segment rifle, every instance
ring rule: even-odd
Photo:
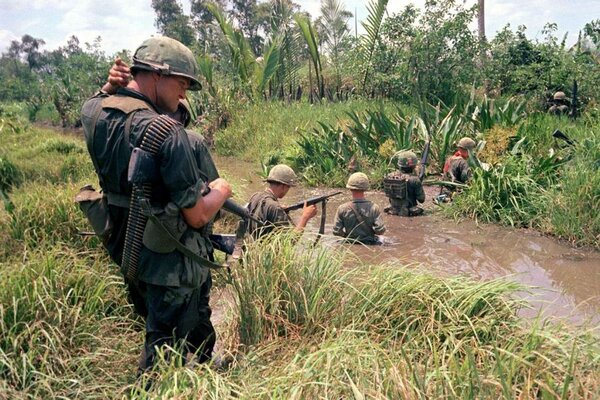
[[[237,239],[235,234],[210,234],[209,239],[215,249],[220,251],[228,255],[233,255],[235,248]]]
[[[303,208],[305,204],[308,206],[316,204],[327,201],[331,197],[341,194],[343,192],[340,191],[325,195],[317,196],[298,202],[286,207],[283,207],[283,209],[286,213]]]
[[[575,79],[573,82],[572,99],[570,116],[573,120],[577,118],[578,109],[577,111],[577,101],[578,87],[577,82]]]
[[[419,172],[419,180],[422,182],[425,176],[426,172],[426,167],[429,155],[431,140],[429,139],[425,145],[420,163],[421,164],[421,168]]]
[[[570,146],[574,146],[575,144],[576,143],[561,131],[557,129],[553,132],[552,136],[555,138],[556,138],[560,139],[564,141]]]
[[[259,224],[262,224],[262,222],[250,214],[249,210],[245,207],[241,206],[230,199],[227,199],[222,206],[222,210],[223,209],[245,220],[251,220]],[[208,184],[210,181],[208,177],[202,170],[198,169],[198,172],[202,175],[205,182],[204,187],[202,190],[202,194],[205,195],[209,193],[210,191]]]
[[[283,208],[283,209],[287,214],[287,212],[303,208],[305,204],[308,206],[315,204],[320,203],[322,204],[321,211],[321,217],[319,231],[317,235],[316,239],[313,245],[316,245],[324,233],[326,218],[326,205],[329,198],[343,193],[340,191],[329,194],[320,196],[313,197],[308,199]]]

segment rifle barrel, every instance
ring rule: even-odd
[[[326,200],[331,197],[338,195],[342,193],[341,190],[333,193],[325,195],[317,196],[304,200],[283,208],[286,213],[292,211],[303,208],[305,203],[308,206],[319,203]]]

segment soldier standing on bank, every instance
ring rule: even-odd
[[[390,206],[385,208],[385,212],[392,215],[409,216],[417,216],[423,214],[424,210],[420,207],[418,207],[418,203],[422,203],[426,200],[421,180],[413,173],[418,161],[416,154],[411,151],[403,151],[398,156],[398,163],[399,171],[395,171],[387,175],[384,179],[384,191],[390,202]]]
[[[209,240],[202,230],[231,195],[230,183],[218,177],[206,187],[199,173],[189,139],[182,125],[163,113],[175,113],[187,90],[199,90],[198,67],[191,51],[178,41],[165,37],[147,39],[134,53],[132,70],[133,80],[111,97],[101,92],[86,101],[82,109],[82,120],[88,149],[103,191],[107,197],[113,228],[105,243],[111,257],[120,266],[137,312],[145,317],[146,332],[143,356],[139,366],[143,370],[151,368],[155,361],[157,349],[165,346],[174,347],[179,341],[188,352],[196,353],[200,362],[210,361],[215,341],[215,332],[210,320],[209,295],[211,284],[208,256]],[[132,154],[140,155],[140,163],[132,164],[133,174],[127,175]],[[177,239],[167,238],[158,225],[174,228],[169,233]],[[198,257],[185,256],[181,249],[187,249]],[[148,221],[150,214],[165,224]]]
[[[346,188],[350,189],[352,196],[352,201],[343,204],[338,207],[334,221],[333,234],[357,242],[365,244],[379,244],[381,243],[377,235],[383,234],[386,229],[378,206],[365,198],[365,191],[369,190],[369,179],[364,173],[358,172],[351,175],[347,182]]]
[[[296,225],[284,210],[278,200],[284,197],[288,192],[290,188],[297,185],[298,178],[294,171],[288,166],[284,164],[280,164],[273,167],[270,171],[266,181],[269,185],[264,191],[255,193],[251,197],[247,206],[250,213],[258,220],[263,222],[260,226],[254,221],[248,221],[248,226],[246,230],[255,240],[268,234],[278,227],[295,227],[295,230],[302,232],[309,220],[315,216],[317,212],[316,205],[304,206],[301,216]]]
[[[558,90],[553,96],[553,105],[549,108],[548,112],[551,114],[560,116],[563,115],[567,115],[569,112],[570,105],[568,101],[564,92]]]

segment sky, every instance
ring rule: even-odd
[[[0,52],[6,52],[11,41],[16,39],[20,40],[24,33],[43,40],[47,43],[42,49],[53,50],[67,43],[68,38],[74,35],[78,37],[81,44],[93,42],[100,35],[102,39],[100,46],[109,56],[123,49],[134,50],[145,39],[157,33],[154,23],[155,15],[149,0],[0,0]],[[528,37],[541,39],[541,31],[544,25],[549,22],[557,23],[559,39],[568,32],[567,44],[575,43],[579,31],[588,22],[594,19],[600,19],[600,0],[486,0],[485,6],[486,18],[486,33],[489,38],[493,37],[494,33],[509,23],[514,31],[520,25],[526,25]],[[347,10],[357,14],[359,25],[359,34],[365,31],[360,28],[360,21],[367,16],[367,0],[342,0]],[[412,3],[421,9],[425,0],[389,0],[387,11],[391,14],[401,11],[407,4]],[[319,16],[320,0],[294,0],[314,17]],[[180,0],[186,12],[189,12],[189,0]],[[477,0],[466,0],[467,5],[473,4]],[[354,22],[350,21],[349,25],[354,29]]]

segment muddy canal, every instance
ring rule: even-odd
[[[400,264],[442,275],[463,275],[478,279],[506,277],[532,288],[522,295],[532,307],[523,311],[524,316],[533,317],[541,313],[545,317],[565,318],[573,323],[591,322],[600,324],[600,251],[575,249],[566,244],[530,231],[513,229],[492,225],[478,225],[471,221],[455,222],[436,213],[438,207],[431,202],[432,195],[439,189],[427,188],[426,215],[413,218],[385,215],[387,230],[383,246],[369,246],[340,244],[331,234],[335,211],[341,203],[350,200],[350,194],[345,191],[328,202],[325,244],[333,246],[349,246],[352,253],[371,264]],[[237,191],[236,198],[241,202],[247,199],[251,193],[264,187],[258,173],[259,167],[227,158],[217,158],[216,162],[224,177],[233,181]],[[298,188],[291,189],[284,201],[287,205],[305,198],[334,191],[329,188]],[[389,203],[382,192],[367,192],[367,197],[383,209]],[[317,232],[321,213],[319,206],[319,215],[308,223],[308,232]],[[290,214],[294,218],[298,218],[300,210]]]

